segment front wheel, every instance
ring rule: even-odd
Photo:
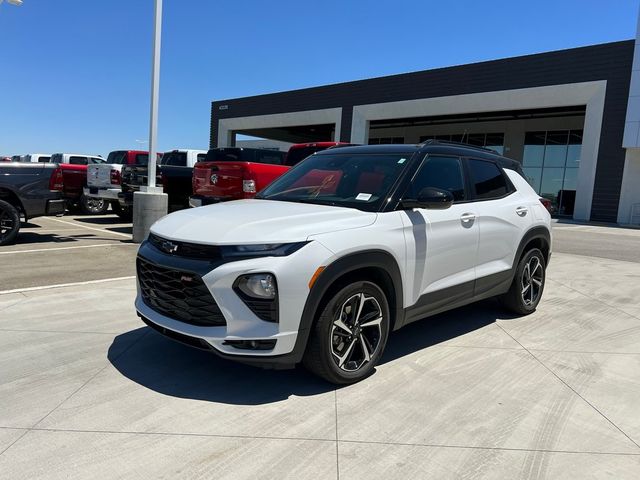
[[[360,281],[346,286],[333,295],[326,304],[313,328],[303,361],[306,368],[317,375],[334,384],[348,384],[358,382],[372,373],[384,350],[389,332],[390,320],[389,306],[385,294],[375,283]]]
[[[0,200],[0,245],[7,245],[15,243],[20,227],[20,215],[17,209],[12,205],[6,201]]]
[[[512,284],[508,292],[500,297],[501,304],[509,310],[520,315],[526,315],[535,311],[541,299],[545,283],[546,275],[546,266],[544,254],[537,247],[525,253],[519,261]]]

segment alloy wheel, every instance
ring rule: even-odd
[[[15,223],[14,220],[8,211],[4,210],[0,210],[0,241],[9,236],[8,235],[12,232],[15,227]]]
[[[522,289],[521,292],[523,301],[526,306],[530,306],[536,303],[537,301],[543,286],[544,276],[544,270],[540,258],[536,256],[532,256],[530,260],[526,264],[523,270],[521,285]]]
[[[332,357],[339,368],[348,372],[355,372],[371,361],[378,349],[382,335],[381,323],[384,317],[379,303],[374,297],[359,293],[348,298],[341,307],[332,325],[330,337]]]

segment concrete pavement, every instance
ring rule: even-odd
[[[133,311],[134,279],[0,295],[0,473],[7,478],[334,478],[348,479],[447,478],[596,478],[637,479],[640,475],[640,265],[631,262],[555,252],[549,269],[547,287],[538,311],[524,318],[510,318],[491,300],[416,323],[392,335],[383,361],[373,376],[357,385],[336,389],[303,371],[265,371],[235,364],[167,340],[142,325]]]

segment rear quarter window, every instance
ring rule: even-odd
[[[511,188],[500,168],[494,163],[489,161],[473,159],[469,159],[468,163],[472,182],[474,186],[476,199],[481,200],[497,199],[505,196],[511,192]]]

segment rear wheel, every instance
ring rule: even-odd
[[[133,210],[131,206],[121,206],[119,202],[111,202],[112,209],[116,215],[117,215],[123,220],[127,221],[131,221],[133,214]]]
[[[20,215],[18,209],[6,201],[0,200],[0,245],[7,245],[15,243],[20,227]]]
[[[501,304],[513,312],[522,315],[526,315],[532,313],[537,307],[540,301],[544,288],[546,276],[546,266],[544,254],[536,248],[525,253],[520,260],[511,286],[509,291],[500,297]]]
[[[372,373],[384,350],[389,332],[390,318],[388,303],[384,292],[376,285],[370,282],[362,281],[353,283],[341,289],[330,298],[313,328],[303,362],[306,368],[317,375],[334,384],[347,384],[354,383],[366,377]]]
[[[107,211],[108,207],[108,202],[102,199],[90,197],[83,195],[80,200],[80,208],[82,213],[92,215],[99,215],[103,214]]]

